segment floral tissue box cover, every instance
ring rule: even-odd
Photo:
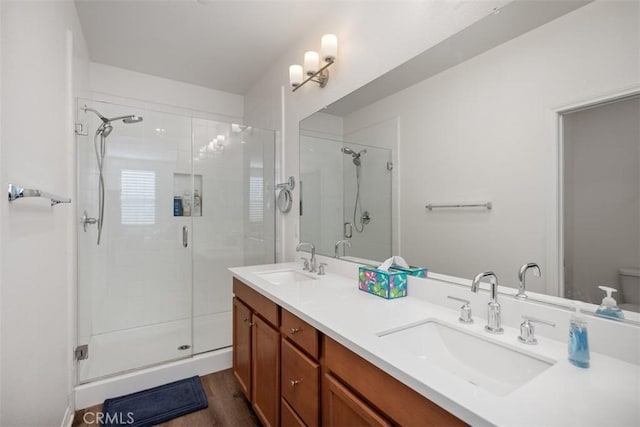
[[[393,299],[407,296],[407,273],[398,271],[384,271],[368,267],[359,267],[359,289],[386,299]]]

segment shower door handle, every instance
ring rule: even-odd
[[[182,231],[182,243],[184,248],[187,248],[188,246],[188,228],[187,226],[183,226]]]

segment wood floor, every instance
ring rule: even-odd
[[[260,422],[242,393],[230,369],[201,377],[202,386],[207,396],[209,406],[205,409],[180,417],[159,425],[163,427],[201,427],[212,426],[245,427],[261,426]],[[91,421],[96,420],[95,413],[102,411],[102,405],[97,405],[92,407],[77,411],[74,418],[73,427],[96,427],[96,423]]]

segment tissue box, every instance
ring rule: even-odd
[[[407,273],[400,271],[393,270],[387,271],[379,270],[372,267],[359,267],[359,289],[366,292],[388,299],[393,299],[407,296]]]
[[[400,267],[392,264],[392,268],[395,270],[401,271],[406,273],[409,275],[422,278],[426,278],[427,277],[428,269],[423,267],[412,267],[408,268]]]

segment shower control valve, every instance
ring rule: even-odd
[[[362,214],[361,218],[361,222],[365,225],[370,223],[371,219],[370,213],[367,211],[366,211]]]
[[[87,230],[87,225],[90,224],[96,224],[98,221],[98,219],[91,217],[89,217],[87,211],[85,210],[82,217],[80,222],[83,226],[83,229],[85,233]]]

